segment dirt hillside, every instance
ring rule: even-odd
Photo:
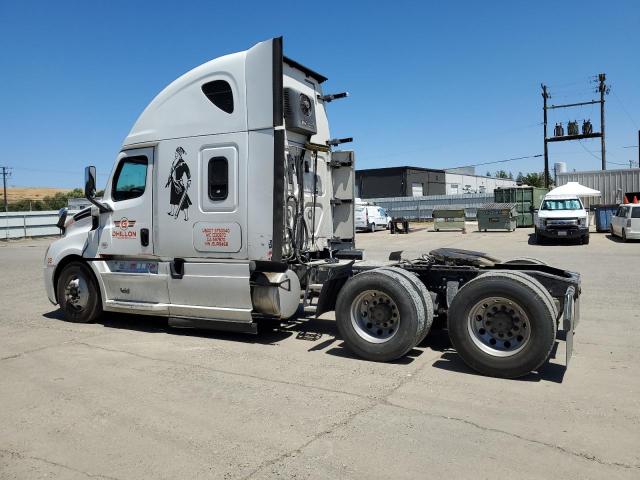
[[[26,187],[22,188],[18,187],[16,188],[7,188],[7,193],[8,201],[11,202],[27,199],[36,200],[40,200],[47,196],[52,196],[59,192],[67,192],[71,189],[64,189],[41,187]],[[0,183],[0,201],[4,201],[4,196],[2,186]]]

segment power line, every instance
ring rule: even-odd
[[[601,161],[601,158],[597,157],[593,152],[589,150],[583,145],[582,140],[578,140],[578,142],[584,150],[588,153],[593,157],[599,161]]]
[[[635,120],[627,110],[624,105],[623,103],[618,96],[614,90],[613,92],[614,96],[620,105],[622,109],[626,114],[634,125],[636,129],[640,129],[637,124]]]
[[[455,167],[449,167],[451,168],[455,168],[474,167],[492,164],[503,163],[525,159],[538,158],[543,156],[543,154],[538,154],[532,155],[527,156],[517,157],[506,159],[475,164],[466,165]]]

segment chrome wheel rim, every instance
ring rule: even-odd
[[[517,354],[529,343],[531,332],[531,327],[529,319],[523,308],[516,302],[507,298],[495,296],[483,299],[474,305],[469,312],[468,319],[468,329],[471,339],[478,348],[487,354],[498,357],[507,357]]]
[[[70,278],[65,286],[65,303],[73,309],[77,311],[81,311],[86,308],[89,298],[89,294],[87,281],[81,275],[75,275]]]
[[[358,335],[365,340],[372,343],[384,343],[390,340],[396,335],[400,322],[400,314],[397,306],[394,300],[387,294],[378,290],[367,290],[360,293],[354,300],[351,305],[351,310],[350,314],[352,326]]]

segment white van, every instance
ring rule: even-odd
[[[391,217],[387,215],[387,213],[385,209],[381,207],[364,203],[356,203],[355,210],[355,226],[356,230],[364,230],[374,232],[378,229],[381,228],[385,229],[390,227]]]
[[[640,240],[640,205],[634,204],[622,204],[618,209],[615,215],[611,220],[610,231],[613,236],[620,236],[623,241],[632,240]]]
[[[569,239],[580,240],[584,244],[589,244],[589,216],[580,198],[575,195],[553,195],[547,194],[544,198],[537,213],[535,221],[535,237],[537,243],[543,243],[545,239]]]

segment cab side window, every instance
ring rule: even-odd
[[[148,163],[147,156],[137,156],[135,157],[128,157],[121,160],[117,168],[112,184],[112,192],[111,196],[113,201],[119,201],[133,199],[141,196],[145,193]]]
[[[214,201],[220,201],[225,200],[228,196],[228,186],[229,182],[228,167],[228,159],[220,156],[211,158],[208,163],[208,194],[210,199]]]
[[[640,218],[640,207],[633,207],[632,209],[631,218]]]
[[[214,80],[201,86],[203,92],[208,99],[221,110],[229,114],[233,113],[234,109],[233,92],[230,84],[224,80]]]

